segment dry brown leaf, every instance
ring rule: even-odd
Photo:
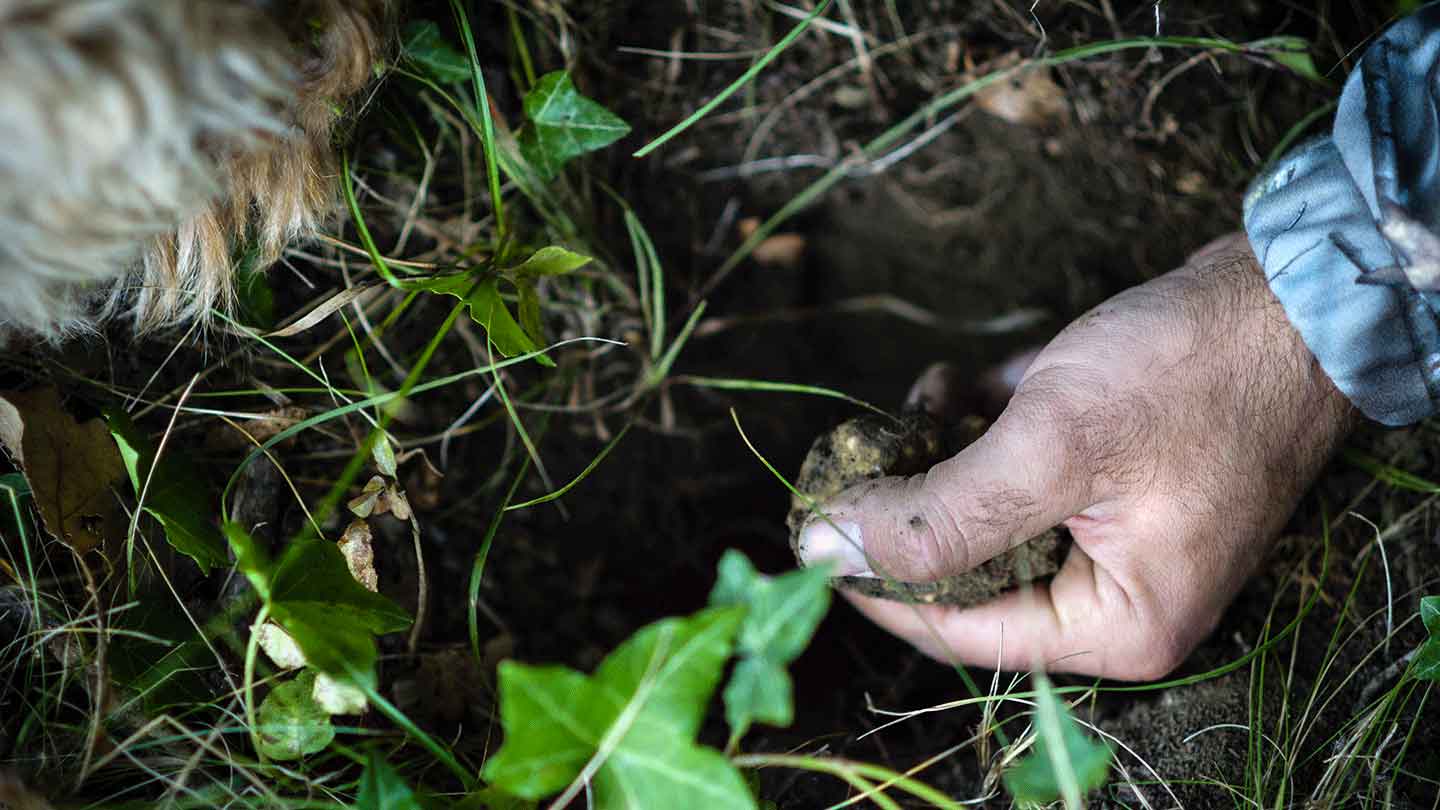
[[[355,520],[346,528],[338,545],[352,575],[361,585],[373,592],[378,591],[378,575],[374,567],[374,558],[371,529],[364,520]]]
[[[313,327],[329,316],[379,285],[377,284],[358,285],[341,291],[320,303],[304,316],[286,327],[266,333],[266,338],[288,337],[305,331]]]
[[[90,551],[108,535],[117,535],[123,524],[111,487],[125,477],[126,471],[114,441],[104,421],[98,418],[79,423],[63,408],[58,391],[53,386],[4,395],[3,399],[11,407],[0,409],[0,439],[25,473],[46,530],[80,554]]]
[[[372,477],[366,484],[359,495],[349,501],[347,507],[357,518],[367,518],[374,514],[383,514],[388,507],[388,503],[381,503],[384,497],[386,483],[383,477],[377,475]]]
[[[985,112],[1013,124],[1032,127],[1042,126],[1062,120],[1068,113],[1067,97],[1064,90],[1054,81],[1048,68],[1035,67],[1022,70],[1008,79],[991,84],[975,94],[975,103]],[[993,69],[1003,69],[1018,62],[1018,55],[1012,55],[989,67]]]
[[[806,245],[806,238],[800,234],[790,233],[778,233],[770,236],[761,241],[752,252],[751,256],[759,265],[786,268],[792,268],[798,265],[803,256]],[[761,221],[756,217],[746,217],[737,221],[736,226],[737,232],[741,239],[750,239],[760,227]]]
[[[390,513],[396,518],[403,521],[407,521],[412,517],[413,513],[405,492],[395,484],[391,484],[386,493]]]
[[[806,238],[800,234],[782,233],[770,236],[759,243],[752,253],[753,259],[761,265],[789,269],[797,267],[803,257],[806,246]]]

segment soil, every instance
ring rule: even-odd
[[[974,375],[1018,349],[1037,345],[1108,296],[1178,265],[1190,251],[1239,226],[1240,196],[1269,153],[1306,114],[1333,98],[1336,87],[1299,78],[1258,59],[1186,49],[1128,51],[1073,63],[1050,72],[1064,100],[1009,120],[978,104],[926,123],[927,140],[855,171],[781,228],[805,247],[795,263],[746,261],[721,280],[715,270],[740,243],[739,221],[774,214],[823,172],[928,100],[996,63],[1087,42],[1155,34],[1217,36],[1242,41],[1289,34],[1310,40],[1322,75],[1339,78],[1389,12],[1366,4],[1068,2],[948,3],[845,2],[865,40],[825,30],[804,34],[742,93],[647,161],[627,156],[732,82],[750,59],[679,59],[669,51],[755,54],[795,23],[761,1],[580,0],[526,11],[543,30],[564,25],[566,36],[540,37],[534,58],[551,68],[569,64],[582,91],[619,112],[635,129],[626,141],[589,159],[586,170],[633,205],[665,263],[672,336],[702,297],[709,307],[677,364],[676,374],[775,380],[834,388],[870,402],[893,403],[925,366],[944,359]],[[411,401],[397,422],[399,438],[427,454],[402,463],[401,478],[421,527],[429,607],[414,657],[401,636],[384,639],[381,689],[470,762],[497,744],[492,665],[502,657],[588,669],[644,622],[701,609],[723,550],[737,547],[769,573],[792,569],[790,498],[736,434],[731,407],[754,445],[781,471],[800,469],[815,436],[856,414],[850,405],[822,398],[668,385],[599,468],[558,502],[505,514],[476,595],[483,666],[468,655],[469,584],[479,548],[524,449],[502,416],[441,443],[434,439],[486,393],[475,379]],[[1111,735],[1121,772],[1099,796],[1104,807],[1238,806],[1233,786],[1257,786],[1273,806],[1303,806],[1355,731],[1354,720],[1398,680],[1397,662],[1420,642],[1418,598],[1440,591],[1440,514],[1432,495],[1381,485],[1348,461],[1334,462],[1220,626],[1177,675],[1197,683],[1141,692],[1108,683],[1073,710]],[[904,770],[964,742],[918,776],[972,807],[1005,808],[994,737],[971,741],[982,718],[974,708],[923,713],[873,735],[890,717],[869,710],[915,710],[969,696],[960,678],[838,603],[792,671],[797,714],[791,728],[754,728],[745,750],[821,752]],[[263,390],[244,407],[269,408],[288,366],[223,343],[172,357],[173,340],[133,345],[121,334],[43,360],[4,363],[0,388],[46,373],[68,382],[76,400],[100,399],[99,387],[150,380],[148,392],[182,391],[193,374],[214,364],[204,385]],[[572,480],[629,420],[619,409],[579,408],[650,362],[643,352],[581,349],[565,391],[525,414],[553,483]],[[318,500],[366,426],[357,422],[331,436],[314,430],[277,449],[286,471],[255,463],[239,478],[234,504],[271,544],[306,524],[289,488]],[[1435,700],[1415,717],[1397,718],[1366,751],[1386,767],[1347,789],[1344,806],[1433,807],[1440,767]],[[414,608],[421,589],[409,525],[387,517],[372,521],[381,591]],[[1364,428],[1349,446],[1420,475],[1440,468],[1440,437],[1429,423],[1398,431]],[[561,182],[591,217],[584,230],[615,267],[632,267],[622,211],[587,179]],[[377,116],[356,131],[358,163],[374,168],[376,192],[404,199],[405,183],[382,170],[406,158],[410,135]],[[823,808],[850,795],[830,776],[767,769],[761,793],[781,810]],[[396,357],[415,358],[449,305],[419,298],[387,343]],[[458,180],[479,166],[442,154],[431,193],[452,217],[469,210]],[[222,482],[239,456],[198,438],[210,424],[186,416],[175,425]],[[638,322],[593,305],[584,324],[551,323],[558,336],[627,334]],[[480,51],[509,56],[512,46],[501,3],[477,23]],[[191,579],[172,584],[203,615],[233,586]],[[315,292],[277,270],[277,310],[298,311]],[[498,111],[520,114],[503,64],[486,73]],[[478,353],[440,352],[426,377],[473,369]],[[1025,727],[1025,704],[1002,705],[1012,739]],[[415,14],[449,21],[448,3],[417,2]],[[378,243],[394,245],[398,223],[370,222]],[[532,475],[516,498],[536,498],[554,487]],[[726,729],[717,711],[702,736],[723,747]],[[578,289],[567,303],[592,306],[598,283]],[[544,377],[516,367],[513,392]],[[171,412],[159,411],[147,425],[158,433]]]

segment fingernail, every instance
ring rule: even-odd
[[[824,562],[832,562],[836,565],[835,576],[873,576],[863,550],[863,543],[858,524],[845,522],[833,525],[824,519],[813,518],[802,529],[798,543],[800,559],[808,567]]]

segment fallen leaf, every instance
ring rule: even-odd
[[[372,477],[363,488],[361,494],[350,500],[347,506],[354,515],[359,518],[367,518],[376,513],[379,500],[383,494],[385,486],[385,480],[379,475]]]
[[[1032,67],[1018,72],[1009,78],[993,83],[975,94],[975,104],[991,115],[1013,124],[1031,127],[1039,127],[1062,120],[1069,113],[1065,91],[1054,81],[1048,68]],[[1013,54],[996,64],[992,63],[990,69],[1005,69],[1018,62],[1018,55]]]
[[[339,543],[340,550],[351,573],[357,581],[368,590],[374,592],[378,592],[378,576],[374,566],[374,558],[371,529],[364,520],[355,520],[346,528]]]
[[[413,513],[404,490],[400,489],[397,484],[391,484],[387,491],[390,512],[397,520],[408,521]]]
[[[791,233],[783,233],[770,236],[759,243],[750,256],[760,265],[790,269],[798,266],[803,257],[806,246],[806,239],[803,235]]]
[[[80,554],[90,551],[108,535],[118,535],[122,522],[111,487],[126,476],[125,467],[104,421],[98,418],[79,423],[62,407],[58,391],[53,386],[3,395],[8,407],[0,408],[0,440],[25,473],[46,530]]]
[[[752,252],[752,257],[759,265],[792,268],[798,265],[803,255],[807,242],[803,235],[792,233],[777,233],[763,240]],[[736,226],[737,233],[742,240],[747,240],[759,229],[761,222],[758,217],[745,217],[737,221]]]

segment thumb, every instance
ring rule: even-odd
[[[1029,379],[989,431],[966,449],[923,474],[907,478],[889,477],[857,485],[826,501],[803,527],[797,544],[804,565],[835,561],[838,575],[868,575],[922,583],[962,573],[1085,510],[1092,504],[1092,476],[1078,428],[1080,420],[1059,406],[1041,372]]]

